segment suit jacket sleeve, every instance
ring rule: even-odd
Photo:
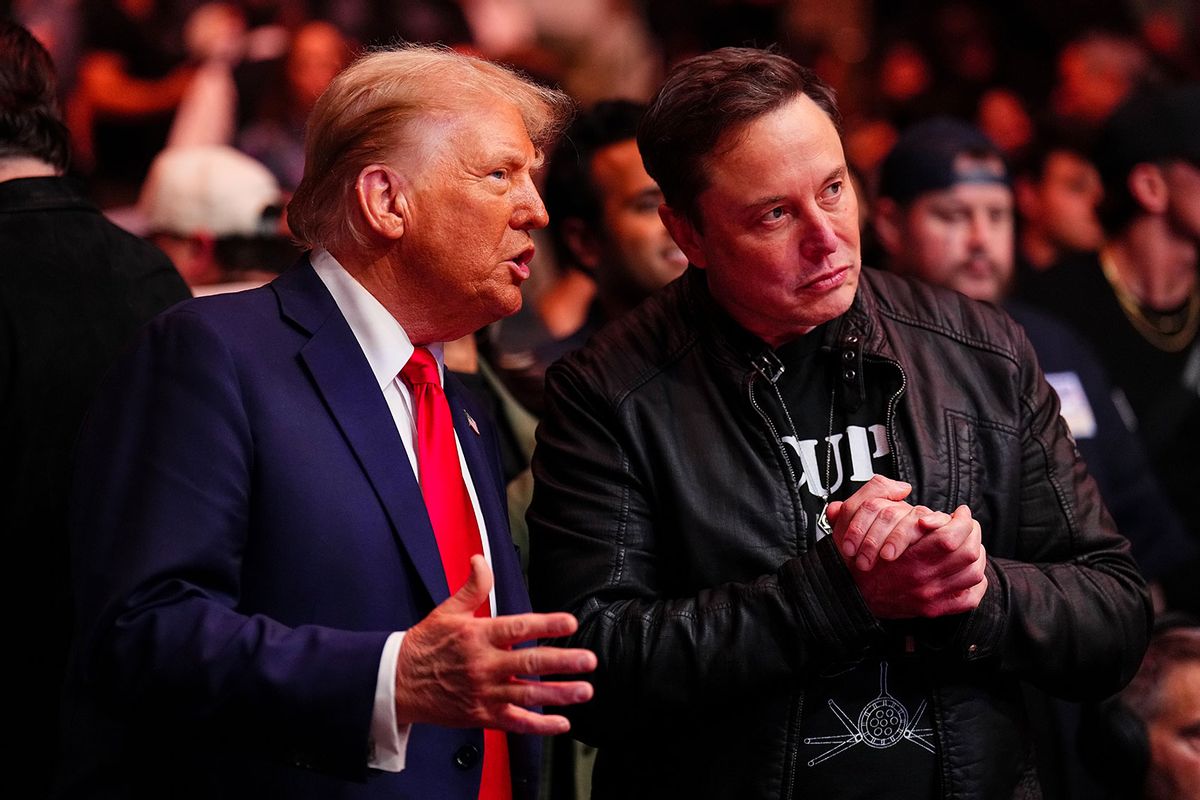
[[[240,610],[244,555],[258,514],[271,512],[255,505],[255,433],[246,412],[238,362],[204,318],[185,307],[159,318],[113,374],[92,411],[80,443],[72,511],[73,561],[83,674],[100,696],[127,715],[151,715],[173,727],[219,731],[225,743],[360,779],[366,772],[369,727],[380,655],[388,632],[355,632],[312,625],[293,626]]]

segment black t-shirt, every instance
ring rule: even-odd
[[[904,634],[899,628],[890,642],[858,663],[830,668],[807,679],[800,728],[800,754],[797,781],[805,797],[930,799],[937,792],[935,743],[929,693],[918,658],[906,651]],[[824,330],[820,328],[778,349],[777,354],[785,368],[778,385],[795,430],[783,437],[798,467],[800,497],[809,520],[809,546],[826,534],[815,524],[828,500],[846,499],[875,474],[896,476],[885,427],[887,399],[893,391],[882,368],[870,375],[868,401],[851,412],[837,393],[836,362],[831,353],[820,350]]]

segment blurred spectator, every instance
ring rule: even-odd
[[[623,314],[685,271],[686,259],[661,223],[658,211],[663,199],[659,188],[644,170],[635,137],[644,106],[628,101],[604,101],[577,117],[552,155],[546,173],[545,200],[550,219],[549,230],[562,274],[559,283],[544,292],[536,309],[541,326],[522,343],[511,339],[500,344],[508,351],[498,355],[498,363],[515,394],[533,413],[541,414],[541,392],[545,369],[561,356],[583,345],[601,325]]]
[[[1126,35],[1090,30],[1066,44],[1059,53],[1056,66],[1057,76],[1051,99],[1051,110],[1056,117],[1086,129],[1098,129],[1130,93],[1148,81],[1152,73],[1151,62],[1146,52],[1136,39]]]
[[[1033,144],[1025,158],[1014,164],[1014,193],[1018,215],[1018,283],[1029,271],[1043,271],[1074,255],[1098,251],[1103,242],[1103,235],[1096,209],[1104,193],[1098,171],[1080,146],[1048,133]]]
[[[471,44],[471,33],[460,0],[310,0],[313,17],[330,21],[352,38],[369,45],[385,45],[403,41],[412,42],[439,43],[451,47]]]
[[[76,89],[68,105],[68,122],[75,146],[76,166],[88,177],[92,196],[103,207],[128,203],[134,198],[154,154],[164,147],[173,116],[194,74],[194,65],[187,63],[182,38],[182,21],[163,0],[96,0],[85,5],[85,40]]]
[[[1139,28],[1142,40],[1149,50],[1173,77],[1182,80],[1200,80],[1200,16],[1194,0],[1133,0],[1132,4],[1140,13]]]
[[[800,61],[811,63],[815,71],[824,76],[838,92],[840,100],[848,109],[853,107],[851,81],[854,73],[867,59],[870,53],[870,35],[873,16],[871,0],[842,0],[836,4],[821,0],[781,0],[781,41],[785,42],[790,53]]]
[[[996,83],[1000,75],[1000,56],[996,42],[999,29],[994,12],[987,4],[965,0],[945,0],[939,3],[915,2],[876,5],[882,42],[896,42],[895,50],[889,50],[880,63],[880,92],[892,110],[888,112],[898,127],[903,128],[936,114],[950,114],[961,117],[973,116],[981,94]],[[901,94],[896,90],[909,86],[908,92]]]
[[[1140,443],[1128,429],[1112,401],[1112,390],[1092,349],[1061,321],[1006,300],[1014,269],[1014,199],[1005,162],[998,148],[979,129],[952,118],[936,118],[909,128],[883,163],[874,215],[875,231],[890,270],[956,290],[976,300],[1002,304],[1025,327],[1048,379],[1059,395],[1062,413],[1121,533],[1133,542],[1133,554],[1149,581],[1157,580],[1175,570],[1182,561],[1200,555],[1153,476]]]
[[[948,0],[936,6],[927,38],[938,73],[939,93],[943,95],[943,111],[965,116],[969,114],[983,91],[996,81],[999,73],[999,56],[995,42],[997,27],[991,5],[963,0]]]
[[[640,3],[629,0],[574,0],[567,4],[560,0],[525,0],[533,11],[541,44],[557,63],[556,76],[562,87],[583,106],[589,106],[603,99],[617,97],[645,101],[654,92],[662,78],[662,57],[656,41],[651,34]],[[704,13],[689,4],[688,13]]]
[[[45,796],[57,753],[58,705],[71,629],[66,507],[71,471],[71,452],[84,414],[110,362],[142,323],[169,305],[188,296],[187,288],[161,251],[109,223],[63,175],[69,160],[68,134],[59,111],[53,67],[47,52],[22,27],[0,20],[0,248],[4,263],[0,294],[0,450],[4,455],[4,475],[0,483],[0,526],[10,543],[9,555],[37,599],[22,605],[9,636],[21,646],[14,681],[27,700],[13,704],[9,719],[19,732],[11,758],[29,772],[22,795]]]
[[[1080,746],[1089,765],[1107,788],[1106,796],[1112,800],[1200,800],[1200,622],[1187,616],[1159,620],[1138,674],[1120,694],[1088,710],[1080,730]]]
[[[898,138],[898,133],[894,125],[886,119],[874,118],[847,123],[845,148],[849,165],[861,175],[875,175],[881,162]]]
[[[237,147],[266,165],[287,193],[294,191],[303,175],[305,123],[313,105],[335,75],[349,63],[352,53],[351,44],[334,25],[323,21],[313,21],[305,24],[296,31],[279,75],[270,90],[259,89],[256,94],[260,99],[255,115],[237,135]]]
[[[165,251],[189,285],[199,294],[258,285],[268,281],[294,261],[299,252],[286,238],[281,227],[282,197],[277,181],[263,165],[228,146],[169,148],[154,160],[137,206],[147,237]]]
[[[597,286],[593,313],[608,321],[624,313],[681,274],[688,263],[662,223],[657,212],[663,201],[661,190],[645,170],[635,140],[637,125],[645,109],[641,104],[620,100],[602,102],[579,116],[560,148],[552,156],[546,175],[546,203],[553,218],[549,228],[561,266],[578,269],[593,277]],[[579,318],[575,328],[586,327],[586,319]]]
[[[59,91],[67,96],[73,91],[82,43],[84,23],[80,0],[13,0],[11,4],[12,19],[25,27],[48,51],[56,67]]]
[[[1200,252],[1200,84],[1140,93],[1123,106],[1105,127],[1094,156],[1106,192],[1098,210],[1106,241],[1099,255],[1086,256],[1036,276],[1022,293],[1067,320],[1092,343],[1114,383],[1123,390],[1159,477],[1193,535],[1200,539],[1200,510],[1194,498],[1200,483],[1200,463],[1193,452],[1200,439],[1200,285],[1197,262]],[[1200,608],[1200,581],[1194,578],[1178,583],[1188,609]]]
[[[880,91],[883,96],[893,103],[900,105],[910,103],[926,94],[932,86],[933,82],[932,68],[925,54],[915,43],[903,39],[892,43],[886,48],[879,69]]]
[[[526,0],[458,0],[470,31],[474,48],[483,56],[495,60],[512,60],[513,56],[524,52],[533,46],[537,37],[537,26],[531,3]]]
[[[683,273],[688,262],[658,217],[663,194],[643,166],[635,136],[645,106],[629,101],[603,101],[578,116],[551,157],[546,173],[545,200],[550,219],[549,230],[562,273],[559,282],[541,295],[538,312],[547,334],[524,358],[530,366],[519,370],[501,370],[506,382],[525,406],[539,415],[543,409],[542,392],[545,370],[554,360],[582,346],[598,328],[635,307],[644,299]],[[564,799],[590,796],[590,777],[596,750],[561,736],[550,743],[550,797]],[[529,506],[530,495],[516,496],[510,491],[510,503],[517,502],[522,512]]]
[[[228,3],[212,2],[199,6],[188,18],[184,27],[184,40],[187,53],[198,66],[194,76],[179,104],[168,138],[168,147],[227,144],[232,143],[236,124],[237,92],[233,76],[233,68],[244,57],[247,41],[247,25],[245,17],[238,7]]]
[[[898,127],[905,127],[934,113],[937,95],[933,88],[934,74],[929,58],[916,42],[906,37],[890,38],[881,45],[877,66],[872,69],[871,89],[868,93],[868,105],[859,116],[847,115],[845,145],[848,162],[863,175],[874,176],[878,167],[897,139]]]
[[[979,101],[977,111],[977,125],[996,145],[1006,158],[1011,161],[1025,155],[1033,140],[1034,128],[1030,113],[1024,100],[1013,90],[1006,88],[993,88],[985,91]]]

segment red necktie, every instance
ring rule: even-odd
[[[461,469],[450,408],[440,383],[437,362],[428,349],[418,346],[401,372],[401,376],[411,390],[417,426],[416,446],[420,485],[434,533],[450,593],[455,593],[465,584],[470,572],[470,556],[483,553],[481,535]],[[503,731],[485,729],[482,778],[479,796],[482,800],[510,800],[511,790],[507,738]],[[486,601],[474,613],[480,617],[490,617],[490,605]]]

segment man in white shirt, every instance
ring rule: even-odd
[[[535,707],[585,702],[592,694],[585,682],[538,682],[526,676],[589,671],[596,661],[589,651],[522,647],[533,639],[569,634],[577,624],[569,614],[531,615],[515,551],[509,539],[493,431],[461,387],[443,375],[440,345],[517,310],[533,253],[529,232],[547,222],[532,179],[543,146],[560,127],[570,101],[486,62],[431,48],[407,48],[368,55],[337,77],[310,118],[306,175],[289,208],[290,228],[312,251],[294,268],[264,289],[184,303],[156,320],[111,377],[81,441],[73,510],[74,581],[81,622],[68,697],[67,749],[60,780],[62,796],[331,797],[534,797],[537,789],[537,736],[564,732],[568,722]],[[440,399],[450,457],[430,467],[429,391]],[[430,500],[454,484],[463,500],[448,534],[446,509]],[[413,381],[409,360],[424,362],[435,386]]]

